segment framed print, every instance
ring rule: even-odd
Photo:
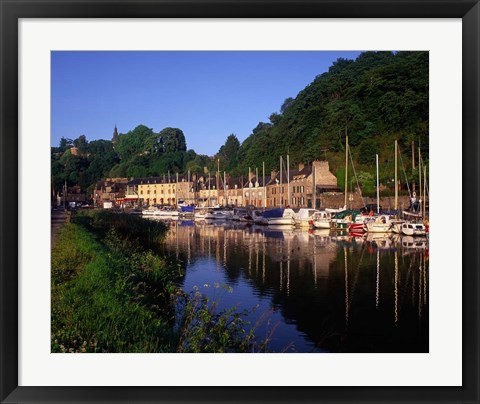
[[[7,403],[36,402],[384,402],[478,402],[478,267],[479,1],[392,1],[228,2],[39,1],[25,2],[1,0],[1,245],[1,401]]]

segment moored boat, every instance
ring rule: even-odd
[[[243,208],[234,208],[233,213],[231,220],[238,221],[246,222],[248,221],[252,221],[252,218],[249,209]]]
[[[195,210],[194,216],[195,220],[204,220],[206,215],[207,215],[208,211],[208,209],[198,209],[200,210]]]
[[[215,210],[209,210],[205,215],[204,219],[207,220],[225,220],[227,219],[227,215],[222,212],[223,211]]]
[[[266,218],[268,225],[293,225],[294,221],[293,217],[295,213],[293,209],[287,208],[274,208],[276,209],[271,209],[264,212],[263,216]]]
[[[317,229],[330,229],[331,222],[332,218],[330,213],[326,211],[316,211],[312,217],[313,227]]]
[[[145,210],[142,210],[142,215],[148,216],[152,216],[169,218],[178,217],[179,215],[179,211],[172,208],[167,207],[159,209],[160,208],[154,207],[153,208],[149,208]]]
[[[316,212],[320,212],[318,210],[310,208],[301,208],[293,217],[295,226],[300,227],[309,227],[314,224],[313,223],[312,217]]]
[[[375,217],[375,219],[367,222],[365,225],[366,231],[370,233],[385,233],[392,232],[392,226],[391,217],[388,215],[383,214]]]
[[[257,209],[253,210],[252,210],[251,216],[255,224],[265,225],[269,223],[268,222],[267,220],[263,215],[264,211]]]
[[[401,226],[401,232],[403,235],[410,236],[425,236],[426,234],[426,228],[424,224],[420,223],[404,222]]]

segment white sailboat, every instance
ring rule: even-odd
[[[312,217],[315,213],[319,212],[318,210],[310,208],[301,208],[298,212],[294,214],[293,218],[295,226],[306,228],[304,227],[309,227],[313,224],[313,220]]]
[[[365,224],[366,231],[372,233],[372,232],[377,233],[384,233],[392,231],[392,226],[391,217],[388,215],[379,215],[380,206],[379,203],[379,184],[378,161],[378,153],[376,156],[376,163],[377,185],[377,215],[374,220],[370,221]]]
[[[330,229],[331,223],[331,215],[329,212],[325,211],[316,211],[312,217],[313,225],[314,228],[319,229]]]

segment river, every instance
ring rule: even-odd
[[[230,222],[215,223],[180,221],[172,221],[163,246],[163,255],[181,263],[185,271],[180,285],[186,293],[196,289],[218,302],[220,309],[235,306],[240,310],[254,309],[247,316],[258,340],[268,339],[269,352],[369,352],[428,352],[428,240],[421,238],[403,237],[384,234],[371,234],[361,237],[352,237],[323,230],[300,230],[292,227],[274,228]]]

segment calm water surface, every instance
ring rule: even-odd
[[[247,317],[258,339],[269,338],[269,350],[277,352],[428,352],[428,243],[426,239],[375,234],[357,238],[344,235],[338,235],[322,230],[301,230],[289,227],[277,228],[244,225],[232,222],[214,223],[173,221],[163,246],[165,255],[181,262],[186,271],[181,284],[184,291],[189,292],[197,286],[201,292],[218,301],[221,308],[237,306],[239,310],[257,308]]]

